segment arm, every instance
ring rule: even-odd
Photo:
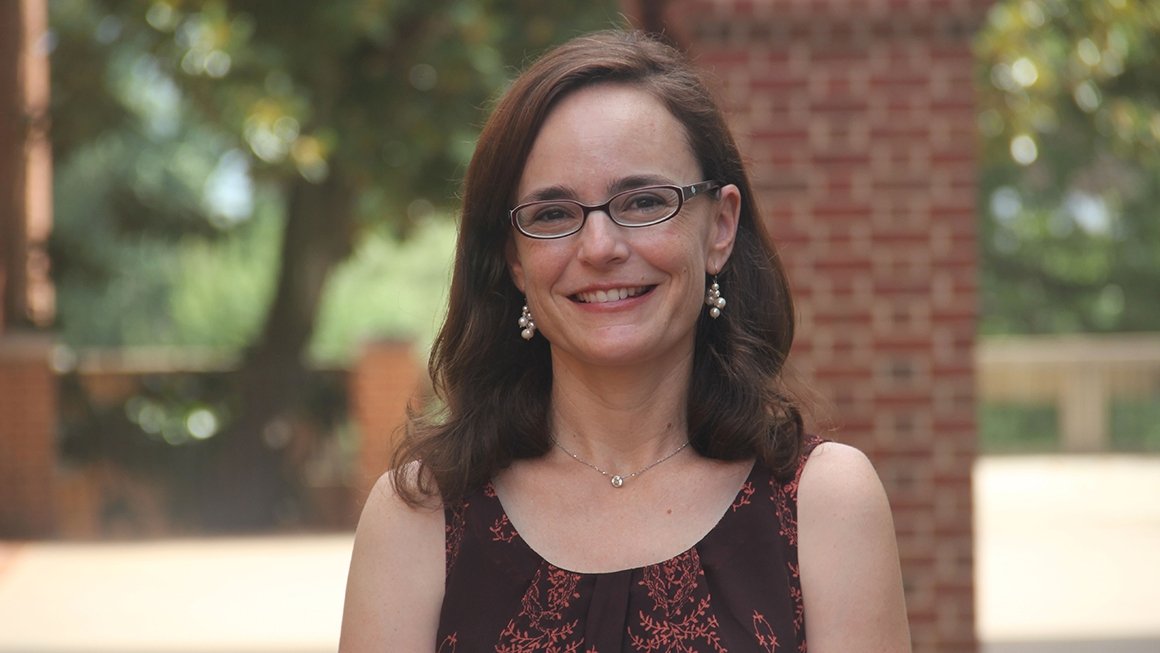
[[[855,448],[835,443],[825,443],[818,446],[808,460],[800,481],[798,498],[799,556],[807,636],[811,653],[882,653],[909,652],[911,648],[897,544],[889,504],[881,483],[867,458]]]
[[[409,507],[396,494],[390,474],[385,474],[374,486],[362,513],[356,533],[347,585],[339,648],[340,653],[356,653],[393,650],[430,651],[435,649],[439,615],[442,602],[445,571],[444,517],[441,508]]]

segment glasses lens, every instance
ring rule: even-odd
[[[610,208],[613,216],[618,223],[629,226],[651,224],[668,218],[675,214],[680,204],[680,193],[678,189],[669,187],[651,187],[628,191],[613,197]]]
[[[533,203],[519,209],[515,214],[516,221],[521,229],[526,233],[536,236],[549,237],[567,234],[577,230],[583,222],[583,211],[578,204],[566,201]]]

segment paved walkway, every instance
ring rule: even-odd
[[[164,541],[143,543],[50,543],[0,544],[0,653],[308,653],[335,651],[351,537],[346,535]],[[1104,457],[1024,457],[986,459],[976,467],[978,582],[978,629],[985,653],[1160,653],[1160,458]]]
[[[336,650],[346,573],[350,557],[351,535],[166,541],[143,543],[9,545],[0,550],[0,651],[7,653],[233,653],[310,653]]]
[[[1039,456],[983,459],[975,469],[977,585],[977,631],[984,644],[983,653],[1160,653],[1160,457],[1106,456]]]

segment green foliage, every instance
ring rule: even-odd
[[[114,136],[86,148],[56,170],[56,220],[53,243],[60,311],[58,329],[63,341],[76,345],[190,345],[243,347],[256,330],[273,279],[280,228],[279,216],[270,207],[235,227],[228,238],[211,237],[212,223],[192,217],[186,234],[141,208],[119,211],[120,193],[133,191],[119,184],[131,176],[141,188],[150,178],[165,177],[169,196],[195,192],[183,183],[185,176],[164,171],[165,165],[197,167],[199,176],[208,176],[207,158],[184,163],[180,152],[166,159],[151,160],[159,148],[147,148],[143,163],[127,152],[133,148]]]
[[[405,339],[413,342],[416,355],[423,357],[431,342],[446,307],[455,235],[455,223],[444,219],[431,219],[415,228],[405,243],[377,234],[366,239],[352,256],[333,275],[320,311],[318,327],[311,352],[316,360],[343,361],[355,354],[360,343],[379,338]]]
[[[1056,404],[1000,402],[982,402],[977,411],[980,445],[984,454],[1044,453],[1061,451],[1059,415]],[[1119,452],[1160,452],[1160,405],[1151,397],[1127,398],[1112,398],[1108,411],[1109,428],[1107,450]]]
[[[976,43],[982,144],[981,207],[983,333],[1025,333],[1160,330],[1160,154],[1160,9],[1160,4],[1127,0],[1003,0],[994,5]]]
[[[984,453],[990,454],[1003,453],[1022,453],[1056,451],[1059,447],[1058,413],[1054,404],[1031,404],[984,402],[979,405],[977,413],[980,445]]]
[[[168,264],[172,266],[174,282],[168,298],[166,314],[171,316],[173,329],[160,344],[191,345],[241,349],[248,345],[259,330],[268,298],[272,292],[278,257],[278,244],[281,238],[281,223],[276,211],[265,207],[246,223],[236,228],[229,238],[214,242],[188,237],[171,250]]]
[[[614,23],[616,3],[543,3],[530,0],[337,0],[52,0],[54,157],[57,163],[55,232],[52,251],[59,296],[60,329],[65,340],[75,345],[186,344],[244,347],[258,336],[279,272],[279,245],[291,187],[300,182],[319,183],[337,175],[355,196],[358,260],[342,271],[326,299],[314,350],[329,357],[340,356],[343,339],[373,333],[422,336],[431,329],[418,314],[435,293],[430,280],[445,282],[445,254],[435,255],[427,223],[453,213],[456,186],[469,157],[487,104],[525,59],[574,34]],[[420,255],[414,257],[388,242],[421,231]],[[381,274],[400,275],[395,283]]]
[[[1113,449],[1121,451],[1137,451],[1160,452],[1160,403],[1153,398],[1113,400],[1110,407],[1111,435]]]

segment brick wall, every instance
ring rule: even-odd
[[[54,475],[56,464],[56,379],[50,365],[51,341],[45,336],[8,334],[0,335],[0,538],[31,538],[51,535],[55,532]]]
[[[802,379],[822,397],[821,407],[835,429],[829,436],[860,448],[871,456],[889,492],[896,520],[915,653],[976,651],[974,634],[971,469],[975,453],[973,346],[977,298],[974,220],[975,164],[970,38],[988,3],[982,0],[714,0],[669,2],[666,26],[713,77],[749,163],[759,202],[785,259],[800,309],[798,340],[792,360]]]
[[[359,427],[360,439],[356,477],[350,480],[355,489],[354,498],[360,507],[376,479],[389,468],[390,458],[401,434],[400,428],[405,423],[407,403],[419,395],[422,366],[409,344],[398,342],[376,342],[366,345],[351,375],[350,399],[352,403],[352,416]]]

